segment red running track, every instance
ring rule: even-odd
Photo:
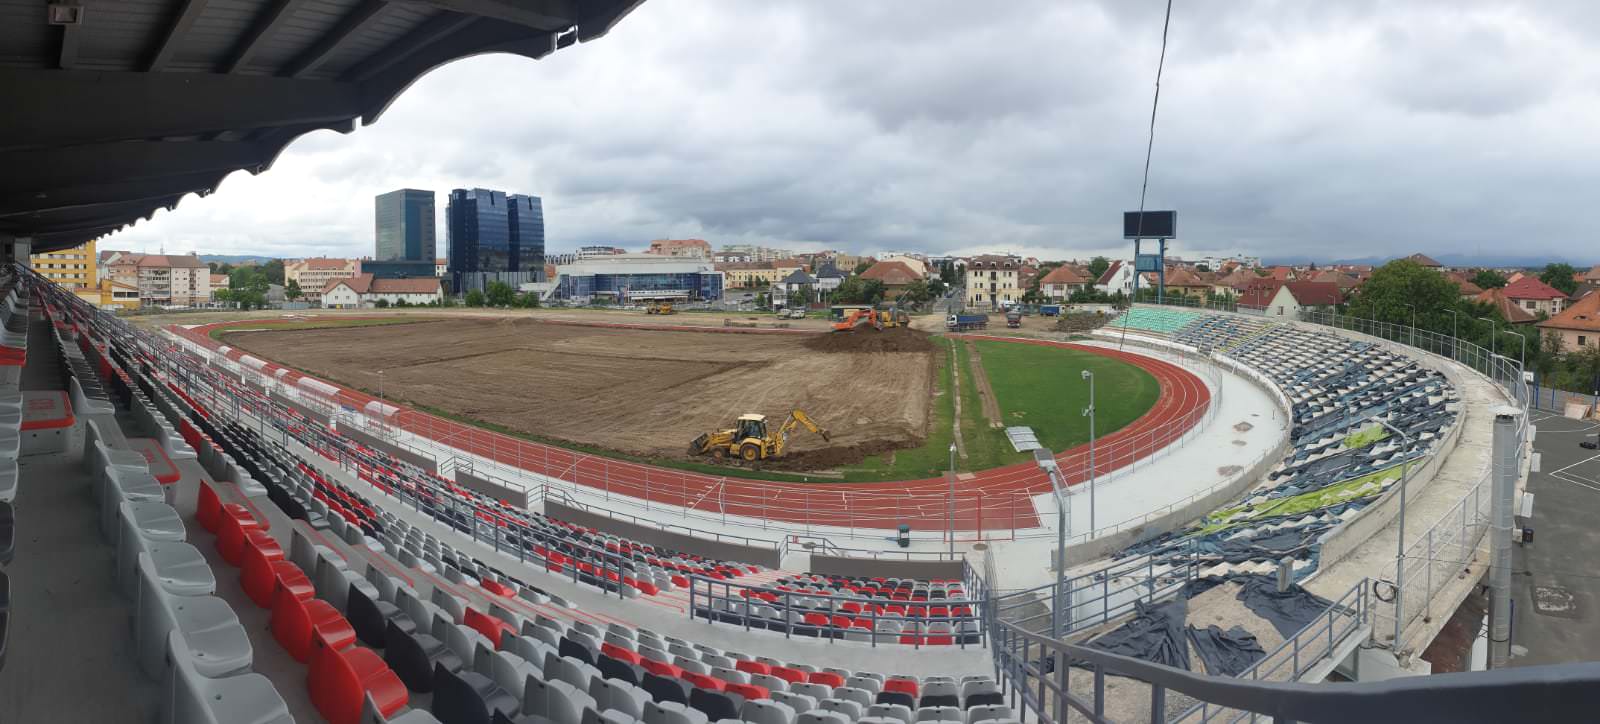
[[[791,524],[888,529],[907,523],[918,529],[943,529],[946,524],[949,483],[948,477],[901,481],[849,483],[788,483],[704,474],[584,454],[450,421],[406,407],[388,416],[387,423],[415,435],[518,469],[578,483],[591,489],[717,515],[733,515]],[[1148,371],[1161,385],[1156,404],[1136,421],[1096,440],[1094,469],[1099,476],[1124,468],[1174,442],[1203,420],[1212,396],[1203,381],[1183,368],[1165,361],[1133,353],[1062,342],[983,335],[957,335],[961,337],[1076,349],[1124,361]],[[955,497],[955,530],[980,535],[1038,527],[1040,522],[1031,497],[1051,490],[1048,479],[1034,463],[1024,463],[958,476]],[[1056,454],[1056,460],[1069,486],[1089,479],[1087,444]],[[253,320],[168,329],[212,350],[221,347],[208,333],[216,327],[271,325],[279,320]],[[332,403],[363,410],[377,398],[317,379],[340,390]],[[295,385],[304,375],[266,361],[251,364],[288,385]],[[668,326],[668,330],[728,332],[733,329]],[[589,323],[593,326],[634,326],[658,330],[658,326]],[[226,356],[236,361],[246,355],[231,347]],[[763,333],[814,333],[805,331],[759,330]]]

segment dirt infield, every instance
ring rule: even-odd
[[[779,422],[794,408],[804,409],[832,432],[832,444],[802,431],[791,438],[790,469],[820,469],[857,461],[868,455],[919,444],[925,435],[931,393],[933,360],[931,352],[817,354],[805,346],[814,335],[713,333],[550,324],[526,319],[454,319],[391,326],[285,331],[270,330],[227,332],[224,343],[336,382],[377,392],[380,368],[384,395],[393,400],[418,404],[546,438],[649,457],[683,457],[687,442],[702,431],[730,425],[737,415],[755,411]],[[929,347],[922,334],[902,331]]]
[[[827,353],[931,353],[936,350],[927,332],[901,327],[881,330],[866,329],[850,332],[835,332],[810,336],[801,344],[810,350]]]

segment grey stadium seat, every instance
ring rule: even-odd
[[[259,674],[248,673],[222,678],[208,678],[196,670],[195,663],[179,633],[173,630],[168,646],[170,652],[171,671],[168,690],[162,698],[159,724],[294,724],[286,704],[269,679]]]

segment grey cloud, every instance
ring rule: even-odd
[[[677,236],[867,251],[914,246],[931,252],[1009,249],[1065,257],[1122,249],[1117,214],[1136,205],[1164,2],[1018,0],[982,6],[951,0],[905,3],[798,0],[754,3],[652,0],[600,41],[562,50],[541,61],[495,55],[454,63],[418,81],[376,124],[349,135],[319,134],[298,140],[263,177],[231,177],[220,190],[104,243],[224,252],[371,253],[371,195],[406,185],[444,192],[458,186],[482,186],[543,195],[552,248]],[[1456,1],[1299,3],[1190,0],[1175,4],[1148,206],[1180,209],[1183,249],[1352,257],[1415,251],[1462,253],[1512,244],[1528,253],[1560,253],[1587,230],[1571,228],[1569,209],[1586,207],[1600,163],[1600,145],[1586,127],[1599,110],[1595,3]]]

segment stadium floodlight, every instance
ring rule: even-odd
[[[1089,383],[1089,403],[1082,414],[1089,419],[1088,475],[1090,511],[1089,518],[1089,537],[1093,537],[1095,529],[1095,411],[1094,374],[1088,370],[1082,370],[1081,377]]]

